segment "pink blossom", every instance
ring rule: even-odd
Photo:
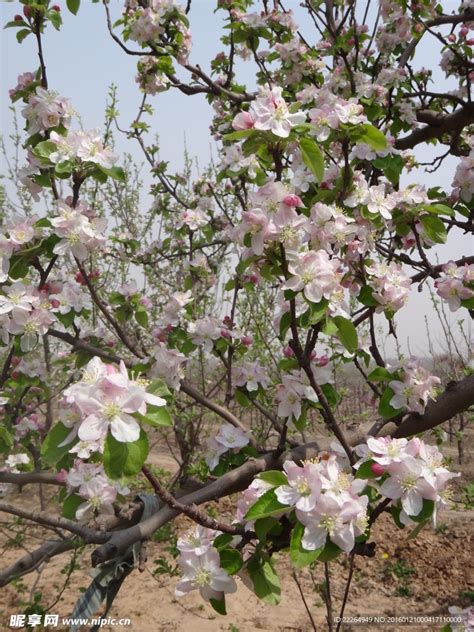
[[[307,512],[312,510],[315,506],[320,494],[321,487],[320,470],[319,466],[313,463],[306,464],[301,467],[291,461],[285,461],[283,468],[287,475],[288,479],[288,485],[284,485],[276,488],[275,493],[279,502],[285,505],[295,506],[299,510]]]
[[[218,551],[214,547],[210,547],[203,555],[190,555],[182,556],[179,561],[183,574],[183,576],[176,586],[175,593],[176,597],[181,597],[193,590],[198,590],[203,598],[207,601],[214,599],[221,600],[223,593],[232,593],[236,591],[237,587],[235,581],[225,570],[220,567],[220,559]]]

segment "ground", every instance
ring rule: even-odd
[[[472,524],[474,510],[460,501],[455,508],[441,514],[436,529],[426,528],[414,539],[407,539],[408,530],[399,531],[386,513],[378,520],[371,537],[377,544],[375,558],[357,557],[352,587],[345,615],[403,616],[408,615],[447,615],[449,605],[468,605],[469,592],[473,590]],[[137,632],[249,632],[255,630],[266,632],[304,632],[312,630],[288,557],[281,553],[276,557],[277,569],[282,585],[282,601],[277,607],[260,602],[238,579],[238,591],[227,599],[227,616],[218,615],[195,592],[177,601],[173,595],[177,576],[155,574],[160,559],[174,560],[168,553],[169,533],[163,532],[161,542],[150,542],[147,547],[148,558],[145,570],[141,573],[136,570],[129,576],[116,599],[109,617],[131,619],[131,626],[127,628],[107,625],[100,629],[112,632],[128,629]],[[65,570],[71,555],[67,553],[53,559],[39,574],[33,572],[0,591],[0,629],[8,629],[9,615],[22,612],[35,592],[41,592],[41,604],[47,607],[53,602],[65,580]],[[89,584],[91,546],[87,547],[78,561],[79,568],[55,605],[48,612],[69,617],[80,590]],[[327,630],[324,605],[316,586],[323,580],[324,567],[320,563],[311,575],[309,569],[300,570],[297,575],[318,630]],[[31,550],[44,532],[38,527],[29,530],[26,538],[17,537],[15,544],[7,544],[6,517],[4,513],[0,524],[1,568],[5,568],[24,553],[24,548]],[[344,589],[348,565],[345,556],[330,565],[334,616],[338,615]],[[344,631],[381,630],[388,632],[402,630],[441,630],[443,623],[424,625],[343,626]],[[9,496],[8,501],[28,507],[37,506],[36,487],[28,486],[20,493]],[[462,488],[470,478],[472,466],[469,462],[463,468],[463,478],[457,484],[455,494],[457,500],[464,500]],[[175,527],[181,532],[189,524],[185,518],[179,518]],[[66,628],[59,627],[49,628],[58,632]]]

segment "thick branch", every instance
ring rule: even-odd
[[[46,472],[20,472],[16,473],[12,472],[0,472],[0,483],[9,483],[22,486],[28,484],[38,483],[55,485],[59,486],[63,486],[65,484],[56,479],[56,475]]]
[[[0,502],[0,511],[33,521],[39,524],[49,527],[64,529],[79,536],[87,543],[100,543],[106,541],[107,535],[103,532],[95,531],[74,521],[58,516],[52,516],[44,512],[37,512],[25,510],[6,503]]]
[[[427,142],[433,139],[441,139],[444,134],[458,133],[465,127],[474,123],[474,102],[471,102],[449,114],[445,115],[439,112],[422,110],[416,114],[419,121],[428,123],[426,126],[415,130],[409,135],[396,141],[394,146],[398,149],[403,150],[410,149],[421,143]]]
[[[392,436],[397,437],[407,437],[433,428],[452,418],[456,415],[466,410],[474,404],[474,374],[473,374],[454,384],[449,384],[444,392],[436,400],[429,403],[423,415],[412,413],[405,418]]]
[[[0,587],[7,585],[10,581],[33,571],[40,566],[43,562],[47,562],[50,558],[75,548],[75,538],[55,541],[49,539],[37,549],[27,554],[19,559],[13,564],[0,572]]]

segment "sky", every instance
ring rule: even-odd
[[[107,34],[104,7],[86,0],[82,0],[78,15],[74,16],[67,11],[65,0],[60,0],[55,3],[61,6],[64,23],[62,29],[58,32],[49,27],[44,39],[44,52],[50,86],[70,99],[80,116],[85,129],[102,126],[104,118],[103,114],[109,86],[114,83],[117,87],[120,126],[126,128],[135,118],[142,95],[134,81],[137,58],[125,54]],[[153,133],[160,135],[160,159],[169,161],[171,170],[182,168],[185,142],[190,155],[196,157],[200,165],[205,166],[211,155],[217,156],[218,152],[209,133],[212,110],[202,95],[188,97],[174,90],[152,97],[154,112],[151,122]],[[0,115],[2,136],[7,137],[11,133],[13,117],[9,108],[8,89],[15,86],[18,74],[37,69],[37,56],[33,38],[28,36],[20,46],[16,41],[14,29],[0,30]],[[437,349],[443,349],[443,335],[433,312],[427,291],[419,293],[413,287],[409,302],[396,317],[400,345],[405,352],[410,348],[415,355],[427,355],[425,314],[428,318],[429,328]],[[222,13],[213,14],[214,0],[193,0],[190,17],[193,40],[191,62],[209,71],[209,61],[224,48],[220,42]],[[428,176],[419,170],[405,178],[404,183],[420,182],[429,186],[434,184],[450,188],[457,160],[449,159],[437,173]],[[473,240],[460,236],[437,248],[436,253],[440,263],[473,252]],[[439,56],[439,52],[431,40],[425,40],[419,48],[417,66],[433,67],[433,58]],[[252,89],[255,85],[253,64],[240,62],[237,67],[238,80]],[[4,24],[23,8],[18,2],[4,2],[0,1],[0,24]],[[127,151],[141,163],[142,158],[138,148],[118,135],[116,139],[116,149],[120,152]],[[308,24],[300,20],[299,0],[286,0],[285,6],[294,10],[304,35],[312,37]],[[443,150],[430,148],[425,148],[416,155],[423,160],[431,160]],[[110,0],[110,7],[114,20],[119,17],[123,4],[123,0]],[[457,329],[456,321],[461,318],[467,323],[470,319],[466,310],[462,310],[451,317],[451,327]],[[459,3],[449,0],[443,4],[446,10],[454,9]],[[435,71],[435,81],[442,82],[442,73]],[[391,340],[387,346],[387,352],[392,353],[394,346]],[[383,331],[388,332],[383,319],[379,318]],[[442,90],[448,88],[444,80]]]

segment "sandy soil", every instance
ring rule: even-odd
[[[449,604],[468,606],[465,593],[473,590],[472,528],[474,511],[462,509],[458,504],[459,510],[450,510],[440,515],[437,531],[426,527],[415,540],[406,540],[407,533],[396,528],[388,515],[382,515],[373,531],[371,539],[377,543],[376,556],[372,559],[357,557],[351,593],[345,615],[446,615]],[[127,579],[114,603],[109,617],[131,619],[131,626],[105,626],[100,629],[108,631],[129,630],[136,632],[250,632],[254,630],[265,632],[306,632],[312,629],[295,581],[289,557],[282,554],[276,557],[277,569],[282,585],[282,601],[277,607],[260,602],[238,579],[238,592],[227,599],[227,617],[219,616],[195,592],[178,601],[174,597],[174,586],[178,578],[156,574],[157,559],[164,558],[174,565],[174,560],[167,550],[172,536],[170,531],[161,542],[150,542],[147,546],[148,558],[144,572],[134,571]],[[34,594],[41,593],[41,603],[45,608],[52,604],[65,580],[65,569],[71,557],[69,552],[53,559],[48,565],[0,590],[0,630],[7,630],[10,614],[21,613]],[[8,542],[7,516],[0,514],[0,567],[5,568],[25,552],[38,546],[46,533],[40,527],[28,528],[25,536],[18,535],[14,545]],[[48,612],[69,617],[80,590],[88,586],[91,547],[87,547],[77,562],[78,568],[56,604]],[[319,564],[311,577],[309,568],[298,572],[298,579],[304,591],[318,630],[327,630],[325,606],[315,586],[323,580],[324,566]],[[347,574],[347,558],[343,557],[330,565],[334,614],[338,616]],[[440,630],[444,624],[431,624],[427,626],[375,625],[343,626],[344,631],[382,630],[389,632],[401,630]],[[32,485],[25,488],[22,493],[9,496],[8,501],[32,508],[38,505],[37,487]],[[461,496],[460,487],[472,479],[470,462],[464,469],[463,481],[458,483],[457,497]],[[173,526],[180,532],[190,524],[180,517]],[[26,528],[20,524],[13,528],[21,534]],[[48,629],[59,631],[66,629],[60,626]],[[223,506],[231,508],[228,500]],[[164,464],[172,469],[172,462]]]

